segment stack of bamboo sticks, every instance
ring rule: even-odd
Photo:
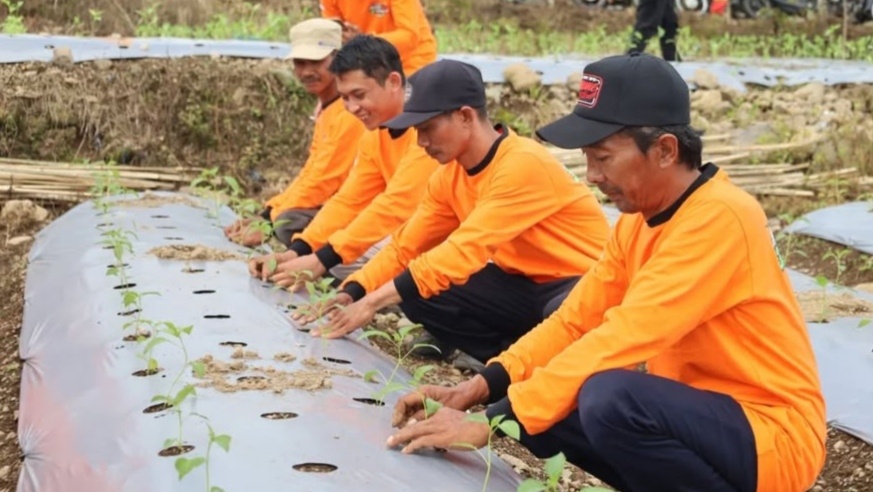
[[[726,145],[721,143],[730,139],[730,134],[704,136],[703,163],[712,162],[724,170],[735,184],[756,195],[773,195],[807,197],[814,197],[819,189],[832,184],[837,180],[855,179],[856,184],[870,186],[870,180],[860,177],[858,168],[849,168],[814,174],[805,174],[811,164],[766,163],[750,164],[753,156],[775,152],[805,148],[817,143],[818,139],[798,142],[760,145]],[[566,150],[549,147],[549,149],[571,172],[584,179],[587,166],[585,156],[577,149]]]
[[[108,170],[118,170],[118,183],[123,187],[139,191],[146,190],[175,190],[191,182],[199,173],[200,169],[194,168],[140,167],[116,165],[111,167],[100,164],[76,164],[41,161],[35,161],[0,158],[0,199],[27,198],[41,200],[76,202],[90,197],[89,191],[100,175]]]

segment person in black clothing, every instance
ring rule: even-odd
[[[644,52],[648,41],[657,33],[660,26],[663,30],[660,40],[660,45],[663,58],[668,61],[681,61],[677,51],[676,38],[679,25],[678,17],[673,0],[639,0],[636,13],[636,19],[630,45],[627,54]]]

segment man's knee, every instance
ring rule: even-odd
[[[621,369],[613,369],[600,372],[589,377],[580,390],[578,396],[578,413],[585,433],[594,441],[601,437],[606,430],[618,426],[632,414],[633,395],[640,382],[639,377],[644,375],[638,372]]]
[[[290,246],[292,236],[306,228],[318,211],[315,209],[294,209],[282,213],[277,217],[274,223],[274,234],[279,241],[287,247]]]

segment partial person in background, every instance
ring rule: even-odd
[[[628,54],[644,52],[648,41],[657,33],[659,28],[664,29],[660,38],[661,54],[666,61],[681,61],[677,49],[676,39],[679,26],[678,16],[673,0],[640,0],[636,12],[636,19],[631,40],[631,45],[627,52]]]
[[[290,246],[292,235],[303,230],[313,218],[318,210],[339,188],[349,174],[357,152],[358,142],[365,129],[362,122],[346,110],[339,98],[335,76],[328,68],[342,43],[342,29],[337,23],[324,19],[317,18],[301,22],[292,27],[289,33],[292,48],[286,59],[293,61],[294,73],[306,91],[317,97],[322,110],[316,119],[308,157],[298,175],[283,192],[269,199],[261,216],[274,224],[274,234],[286,247]],[[252,225],[256,218],[239,219],[225,229],[225,235],[231,240],[245,246],[256,246],[270,239]]]
[[[333,19],[343,22],[343,43],[347,42],[354,37],[361,34],[370,34],[379,36],[394,45],[400,55],[404,73],[409,76],[422,67],[436,60],[437,47],[436,41],[420,0],[320,0],[321,15],[325,18]]]

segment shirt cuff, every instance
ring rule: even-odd
[[[307,243],[301,239],[293,240],[288,249],[297,253],[301,257],[312,253],[312,247]]]
[[[362,285],[358,282],[354,281],[350,281],[342,288],[342,292],[343,292],[351,296],[351,297],[355,302],[361,299],[366,295],[366,291]]]
[[[273,208],[269,206],[268,206],[260,213],[260,217],[269,222],[272,223],[271,217],[271,213]]]
[[[504,417],[503,421],[512,420],[518,422],[518,420],[513,411],[508,397],[504,397],[503,399],[491,405],[486,409],[485,414],[489,422],[490,423],[493,418],[498,416],[503,415]],[[496,434],[500,437],[505,437],[505,434],[498,428],[494,429]],[[520,421],[519,424],[521,426]]]
[[[421,298],[421,295],[410,271],[407,269],[394,279],[394,284],[403,302],[404,301],[410,301]]]
[[[343,263],[342,259],[330,243],[328,243],[314,253],[324,267],[328,270]]]
[[[503,365],[498,362],[488,364],[480,374],[485,380],[489,391],[489,395],[487,403],[493,403],[503,399],[507,396],[507,390],[511,383],[511,378]]]

